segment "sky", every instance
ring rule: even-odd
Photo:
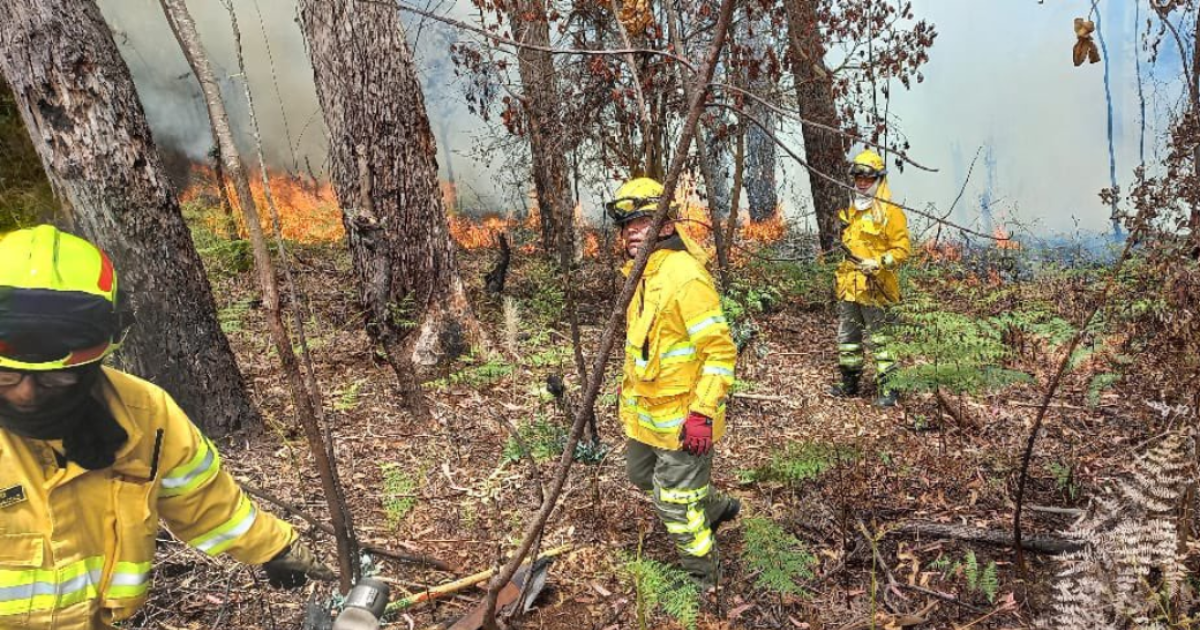
[[[960,223],[991,230],[980,210],[982,199],[991,199],[992,217],[1012,229],[1044,234],[1107,230],[1109,210],[1097,195],[1110,181],[1104,63],[1072,66],[1073,18],[1088,15],[1090,0],[913,0],[915,15],[934,23],[939,34],[923,72],[926,80],[907,91],[894,84],[890,112],[911,145],[910,157],[938,171],[892,170],[891,187],[897,198],[912,207],[948,210],[961,189],[964,193],[952,216]],[[327,142],[293,0],[234,0],[245,43],[248,71],[271,164],[323,173]],[[131,69],[157,141],[193,159],[202,159],[211,142],[199,91],[167,26],[157,0],[99,0]],[[1150,68],[1136,32],[1135,1],[1098,0],[1099,23],[1105,42],[1113,109],[1113,138],[1117,181],[1126,189],[1139,160],[1140,114],[1135,62],[1140,53],[1144,75],[1177,75],[1178,58],[1168,53]],[[439,94],[426,93],[444,177],[448,145],[457,176],[489,210],[502,211],[522,202],[514,187],[496,184],[513,178],[476,150],[486,129],[460,102],[461,87],[444,70],[425,82],[442,88]],[[188,2],[222,76],[236,73],[228,17],[220,2]],[[781,201],[788,216],[808,215],[807,175],[781,153]],[[1162,116],[1172,90],[1147,84],[1146,160],[1153,164]],[[447,67],[444,46],[422,29],[418,55],[426,67]],[[246,129],[242,83],[226,79],[239,97],[229,102],[236,126]],[[795,148],[803,146],[797,129],[783,130]],[[594,214],[599,200],[588,197],[584,205]],[[469,2],[459,0],[452,12],[462,14]],[[968,170],[978,151],[979,158],[968,180]]]

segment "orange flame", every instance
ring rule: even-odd
[[[1020,250],[1022,247],[1018,241],[1013,240],[1010,233],[1002,226],[997,226],[993,231],[993,235],[996,239],[996,246],[999,249],[1014,250]]]
[[[268,179],[272,198],[278,211],[282,236],[289,240],[306,243],[334,242],[345,238],[341,212],[332,188],[328,183],[306,182],[289,174],[268,172]],[[210,166],[196,164],[192,168],[189,185],[180,195],[180,202],[201,204],[207,207],[204,220],[213,230],[223,219],[214,211],[219,194],[216,188],[216,178]],[[272,231],[270,213],[267,204],[262,179],[252,177],[249,182],[252,196],[259,211],[263,229],[269,235]],[[234,207],[240,233],[245,236],[245,226],[236,197],[230,187],[230,200]]]
[[[515,225],[514,221],[497,216],[489,216],[480,221],[475,221],[467,217],[459,216],[448,217],[451,236],[462,249],[490,248],[496,246],[498,234],[510,231]]]
[[[781,207],[777,207],[771,218],[761,222],[749,221],[741,224],[740,235],[743,240],[765,244],[777,242],[786,234],[787,227]]]
[[[927,241],[921,245],[921,249],[927,257],[933,260],[940,261],[956,262],[962,260],[962,250],[960,246],[956,244],[948,242],[941,242]]]

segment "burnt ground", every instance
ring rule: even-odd
[[[867,400],[837,401],[824,392],[834,379],[836,317],[830,307],[808,299],[787,300],[754,316],[760,333],[738,360],[739,393],[729,405],[729,435],[717,446],[716,484],[744,501],[743,517],[769,517],[801,540],[816,559],[811,576],[797,579],[801,594],[778,595],[755,586],[759,574],[748,566],[743,519],[719,532],[725,588],[703,602],[699,628],[867,628],[873,611],[881,615],[874,627],[899,627],[904,614],[918,614],[928,628],[1026,628],[1045,605],[1054,560],[1032,553],[1026,576],[1017,575],[1012,549],[888,531],[912,519],[1008,531],[1017,472],[1039,392],[1033,385],[1013,386],[989,396],[952,400],[961,421],[940,413],[929,395],[912,395],[896,410],[876,410]],[[480,288],[492,254],[464,251],[462,263],[477,313],[499,349],[493,359],[478,357],[425,388],[437,420],[418,426],[398,404],[390,370],[375,358],[359,323],[346,254],[320,248],[301,251],[291,263],[305,298],[301,301],[341,473],[361,541],[438,557],[458,569],[448,573],[377,557],[377,568],[399,596],[491,567],[514,546],[537,505],[539,479],[547,483],[556,464],[552,447],[541,453],[536,475],[526,460],[504,461],[510,433],[498,416],[515,425],[541,424],[525,440],[537,444],[567,422],[557,405],[540,392],[547,374],[563,374],[571,392],[578,392],[566,324],[558,323],[551,271],[535,259],[518,255],[510,272],[508,292],[519,306],[516,355],[507,352],[503,307]],[[639,628],[637,594],[622,566],[638,555],[669,562],[675,555],[647,499],[623,478],[623,435],[616,419],[614,390],[619,361],[614,357],[598,408],[602,441],[613,449],[599,465],[576,463],[546,534],[544,548],[572,542],[576,550],[553,564],[550,587],[516,628]],[[275,361],[249,273],[224,273],[212,277],[224,324],[265,421],[265,428],[220,440],[226,467],[240,480],[325,520],[319,481]],[[293,593],[271,590],[258,569],[207,557],[168,539],[161,543],[154,596],[131,628],[301,628],[306,608],[328,605],[332,588],[318,584]],[[1032,468],[1028,503],[1077,509],[1155,430],[1138,398],[1112,389],[1093,407],[1085,402],[1088,373],[1072,375],[1050,411]],[[609,307],[615,278],[605,264],[589,261],[578,283],[586,348],[594,348]],[[747,473],[765,466],[790,444],[819,444],[838,455],[817,474],[798,483]],[[439,603],[419,606],[391,620],[389,628],[424,628],[462,614],[483,595],[471,588]],[[964,564],[972,553],[981,568],[995,561],[998,588],[991,596],[970,585]],[[1051,533],[1067,525],[1071,517],[1033,510],[1026,515],[1027,532]],[[336,565],[333,539],[294,517],[290,519],[330,565]],[[1032,358],[1026,367],[1043,383],[1052,362]],[[651,613],[645,627],[678,628],[676,621]]]

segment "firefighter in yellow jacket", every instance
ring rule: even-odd
[[[307,576],[330,580],[334,574],[298,542],[292,527],[255,507],[223,468],[217,451],[164,391],[145,381],[100,364],[120,343],[133,318],[109,258],[92,244],[48,225],[0,236],[0,627],[75,630],[109,628],[132,615],[147,598],[160,517],[177,538],[209,555],[227,553],[243,563],[264,565],[272,585],[302,586]]]
[[[865,150],[854,159],[849,170],[855,189],[848,207],[838,213],[842,229],[842,248],[846,258],[836,271],[836,289],[839,315],[838,352],[841,382],[833,386],[832,393],[838,396],[857,396],[864,364],[864,335],[869,343],[876,370],[877,398],[875,404],[884,407],[894,406],[897,401],[896,390],[888,385],[889,376],[897,365],[890,349],[888,308],[901,300],[897,269],[912,253],[906,217],[900,208],[890,202],[891,196],[884,159],[873,151]]]
[[[626,253],[631,260],[647,239],[654,239],[654,249],[627,310],[624,374],[620,392],[620,415],[628,438],[626,454],[628,476],[635,485],[651,494],[655,508],[680,553],[682,567],[703,587],[714,586],[717,579],[716,528],[739,515],[740,503],[717,492],[710,484],[714,443],[722,437],[725,427],[725,401],[733,380],[736,351],[711,277],[705,268],[705,253],[676,228],[668,221],[657,235],[648,233],[664,187],[651,178],[638,178],[625,183],[605,209],[620,228]],[[630,260],[622,270],[627,276],[633,267]]]

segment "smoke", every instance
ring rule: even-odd
[[[266,160],[270,168],[324,179],[327,175],[328,135],[318,103],[311,65],[300,27],[296,0],[233,0],[246,62],[246,78],[252,91]],[[156,142],[168,163],[206,161],[213,142],[201,91],[170,28],[158,0],[97,0],[132,74]],[[429,116],[437,141],[440,176],[447,180],[453,173],[462,192],[480,206],[501,204],[495,176],[486,168],[463,156],[483,126],[462,108],[447,54],[449,31],[429,23],[414,25],[408,33],[422,75]],[[257,167],[243,79],[239,77],[230,15],[220,1],[189,2],[202,41],[215,67],[243,160],[249,167]]]

